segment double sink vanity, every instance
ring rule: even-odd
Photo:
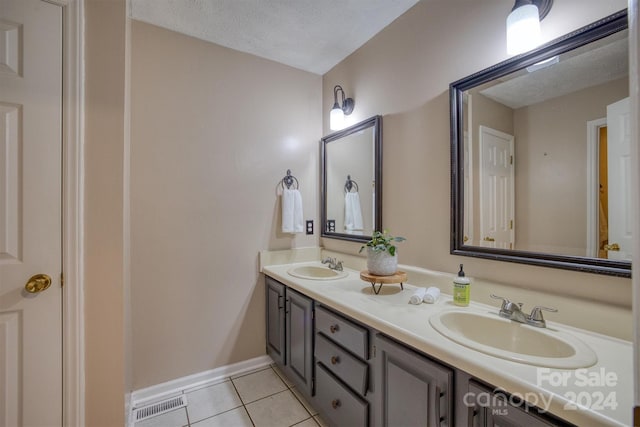
[[[553,295],[478,279],[472,285],[470,306],[462,308],[451,303],[452,275],[407,265],[400,266],[409,278],[402,286],[387,284],[378,291],[360,278],[364,258],[314,248],[300,248],[287,251],[262,251],[259,270],[266,276],[266,352],[331,426],[468,426],[631,425],[633,401],[632,344],[600,332],[627,338],[632,323],[628,309],[560,294]],[[451,152],[451,215],[450,254],[463,256],[623,277],[631,277],[631,253],[624,240],[617,241],[613,227],[626,221],[610,219],[608,243],[600,249],[598,179],[559,182],[551,177],[581,174],[585,166],[550,158],[541,168],[539,160],[570,147],[598,147],[593,141],[583,141],[582,131],[569,134],[560,128],[585,129],[597,115],[613,129],[618,121],[608,115],[610,105],[624,103],[628,93],[626,70],[610,81],[590,80],[576,99],[576,68],[562,72],[579,58],[580,73],[590,77],[595,69],[610,69],[627,57],[627,11],[623,10],[527,52],[450,84]],[[382,116],[375,116],[321,139],[320,238],[366,243],[375,230],[382,231]],[[491,142],[499,137],[505,140],[501,158],[510,178],[503,198],[476,197],[491,182],[480,159],[490,158]],[[357,186],[361,184],[363,226],[355,228],[344,222],[346,199]],[[408,304],[416,287],[438,286],[443,295],[433,304]],[[531,308],[533,300],[559,309],[548,320],[560,320],[573,326],[545,320],[542,311],[556,311],[542,306]],[[598,158],[597,152],[567,151],[569,159]],[[527,99],[515,89],[528,88],[545,99]],[[536,126],[521,126],[537,116],[554,118]],[[483,222],[490,212],[508,212],[491,224]],[[572,221],[558,221],[550,205]],[[576,194],[589,194],[585,203],[575,203]],[[610,203],[609,212],[629,212]],[[534,131],[556,129],[540,138]],[[598,177],[595,166],[590,164],[589,177]],[[558,110],[572,111],[571,117],[559,116]],[[327,267],[319,261],[328,256],[333,258]],[[610,100],[597,95],[605,88]]]
[[[358,265],[338,271],[321,264],[318,257],[291,256],[288,251],[261,253],[261,271],[265,274],[267,326],[266,330],[267,352],[289,379],[330,425],[366,426],[403,425],[481,426],[505,423],[524,426],[565,425],[630,425],[633,383],[630,373],[632,350],[629,342],[548,321],[544,329],[499,317],[500,305],[491,306],[474,302],[464,308],[453,305],[443,274],[409,266],[401,266],[410,273],[405,287],[387,284],[377,296],[368,283],[360,279]],[[443,292],[436,304],[409,305],[409,299],[416,288],[411,283],[414,276],[418,282],[440,287]]]

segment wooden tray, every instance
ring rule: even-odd
[[[402,271],[397,271],[395,274],[387,276],[382,276],[370,274],[367,269],[360,272],[360,279],[369,282],[372,286],[373,290],[376,295],[379,294],[383,284],[394,284],[399,283],[402,290],[403,290],[403,282],[407,280],[407,273]],[[375,284],[378,283],[379,285],[377,290]]]

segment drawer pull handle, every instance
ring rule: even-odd
[[[330,328],[331,333],[336,333],[339,329],[339,328],[337,324],[335,325],[331,325]]]
[[[341,406],[341,403],[339,399],[334,399],[331,403],[331,404],[334,410]]]
[[[332,356],[330,360],[332,365],[338,364],[340,360],[338,356]]]

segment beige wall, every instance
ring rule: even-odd
[[[511,0],[423,0],[351,55],[323,76],[323,128],[327,132],[333,85],[340,84],[355,101],[355,109],[349,120],[356,121],[378,114],[383,115],[384,190],[383,223],[391,232],[409,238],[399,249],[400,262],[453,273],[459,263],[464,262],[467,275],[530,289],[576,296],[576,301],[583,298],[630,306],[630,280],[605,276],[449,255],[450,230],[449,109],[448,85],[452,82],[506,59],[504,26],[506,17],[513,4]],[[545,40],[552,39],[626,7],[626,1],[568,0],[556,3],[541,25]],[[322,239],[321,244],[330,249],[356,253],[359,245],[332,239]]]
[[[318,158],[322,111],[321,77],[136,21],[132,26],[131,113],[131,276],[133,338],[133,388],[137,389],[262,355],[265,351],[264,332],[264,289],[258,273],[257,260],[259,250],[318,245]],[[304,203],[305,219],[315,219],[316,234],[312,236],[281,234],[280,200],[276,193],[288,168],[298,180]]]
[[[629,96],[628,77],[619,80],[576,92],[514,111],[516,174],[515,178],[516,206],[516,249],[549,252],[582,256],[586,255],[587,217],[587,121],[605,118],[607,105]]]
[[[84,154],[84,246],[85,372],[85,426],[124,426],[124,416],[126,379],[125,374],[124,318],[126,302],[124,298],[125,250],[123,203],[124,198],[125,84],[125,37],[126,13],[124,0],[85,0],[85,131]]]

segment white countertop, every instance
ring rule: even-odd
[[[414,305],[407,303],[415,287],[405,282],[403,291],[395,284],[384,285],[379,295],[374,294],[370,283],[361,280],[358,271],[344,269],[349,274],[343,279],[326,281],[302,279],[291,276],[287,272],[293,265],[323,265],[318,262],[263,266],[264,273],[317,301],[433,357],[464,371],[496,387],[504,390],[577,425],[631,425],[633,400],[632,346],[630,342],[547,321],[548,326],[571,334],[581,340],[594,350],[599,362],[587,369],[570,370],[542,368],[510,361],[488,355],[453,342],[436,331],[429,323],[429,316],[446,310],[461,309],[452,304],[450,295],[442,294],[437,303]],[[499,308],[473,302],[463,310],[497,313]]]

